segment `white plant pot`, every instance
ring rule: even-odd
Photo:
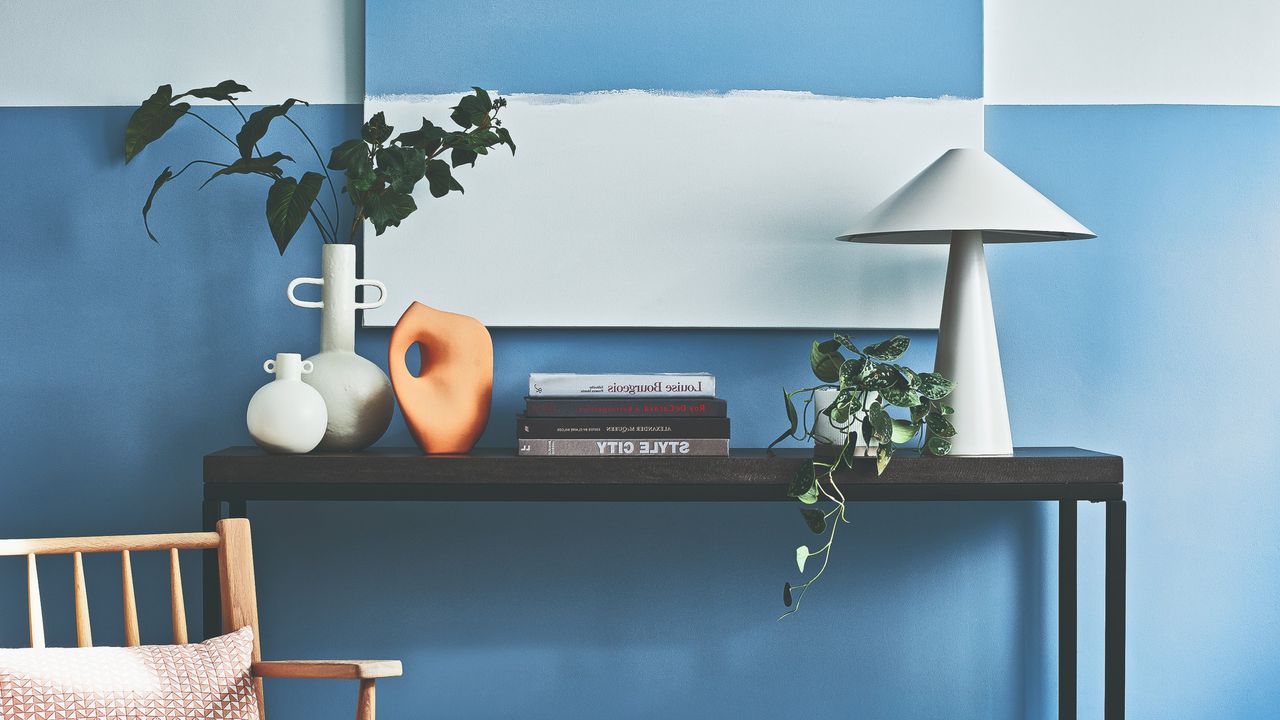
[[[322,248],[322,278],[297,278],[290,283],[287,293],[291,302],[300,307],[321,309],[321,352],[308,358],[315,368],[303,379],[322,396],[328,411],[327,428],[319,447],[323,450],[358,450],[368,447],[384,434],[392,419],[394,404],[392,387],[389,378],[378,366],[355,353],[355,319],[357,310],[378,308],[386,301],[386,288],[380,281],[355,278],[355,246],[348,244],[327,244]],[[304,301],[296,298],[294,290],[302,284],[321,285],[321,301]],[[370,302],[356,302],[356,292],[360,286],[376,287],[380,292],[378,300]]]
[[[860,437],[860,430],[854,423],[838,427],[822,411],[831,405],[839,393],[838,387],[825,387],[814,390],[813,409],[813,433],[815,441],[821,451],[836,451],[845,444],[851,431],[859,434],[858,441],[854,448],[855,456],[866,456],[870,449],[878,448],[878,443],[867,444],[864,438]],[[879,394],[872,392],[869,401],[874,401]]]
[[[263,367],[266,372],[275,374],[275,379],[262,387],[252,397],[247,408],[246,419],[248,429],[255,442],[268,452],[293,454],[306,453],[316,448],[326,432],[328,417],[325,403],[318,391],[302,381],[302,375],[312,372],[312,363],[301,359],[297,353],[279,353],[275,359],[265,361]]]

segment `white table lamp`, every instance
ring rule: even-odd
[[[981,149],[950,149],[871,211],[851,230],[838,240],[878,243],[925,244],[951,243],[934,370],[955,381],[958,387],[944,402],[956,409],[950,419],[956,429],[951,455],[1008,455],[1013,449],[988,280],[983,243],[1081,239],[1095,237],[1093,233]]]

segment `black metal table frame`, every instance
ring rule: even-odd
[[[1125,664],[1126,505],[1120,484],[1109,484],[1103,487],[1072,485],[991,487],[985,492],[971,486],[922,485],[889,487],[865,486],[845,491],[851,501],[939,501],[972,500],[1046,501],[1059,503],[1059,618],[1058,717],[1062,720],[1073,720],[1077,717],[1078,503],[1082,501],[1105,503],[1104,720],[1124,719]],[[222,517],[247,517],[247,501],[330,500],[407,500],[426,501],[443,499],[441,489],[410,484],[299,486],[244,483],[235,487],[206,485],[202,509],[204,530],[211,530]],[[206,550],[203,565],[203,629],[206,639],[220,624],[219,582],[216,554]],[[533,501],[558,501],[543,494],[522,499],[517,494],[512,498]],[[618,499],[616,488],[600,500]],[[571,500],[594,499],[576,492]],[[648,491],[646,499],[662,500]]]

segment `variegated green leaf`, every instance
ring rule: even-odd
[[[909,338],[899,335],[884,341],[865,347],[862,352],[869,357],[882,361],[892,361],[898,359],[908,349],[910,342]]]
[[[955,383],[941,375],[936,373],[919,373],[920,384],[919,389],[921,394],[932,400],[940,400],[950,394],[955,388]]]

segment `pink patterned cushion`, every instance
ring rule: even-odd
[[[253,634],[250,626],[234,632],[199,644],[121,648],[0,649],[0,717],[4,720],[48,720],[53,718],[73,720],[259,720],[259,712],[251,673]]]

